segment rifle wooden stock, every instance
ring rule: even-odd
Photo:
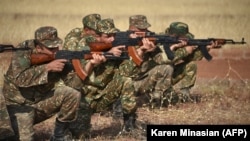
[[[53,60],[55,60],[55,56],[53,55],[51,55],[40,53],[36,54],[31,54],[31,64],[33,65],[37,65],[47,63]]]
[[[94,52],[101,52],[106,51],[112,48],[112,44],[110,43],[96,42],[90,42],[89,45],[91,48],[90,50]]]

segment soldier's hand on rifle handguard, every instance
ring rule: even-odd
[[[178,40],[181,42],[174,44],[173,43],[170,47],[170,50],[173,51],[174,51],[179,48],[185,47],[187,45],[187,41],[183,40]]]
[[[142,57],[144,53],[151,52],[155,50],[156,49],[156,45],[151,41],[147,38],[143,38],[142,40],[142,44],[137,50],[137,54]]]
[[[222,45],[218,43],[218,41],[216,39],[215,41],[211,41],[211,44],[206,46],[208,50],[208,51],[213,48],[220,48]]]

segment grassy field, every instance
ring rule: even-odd
[[[188,23],[190,32],[194,34],[196,38],[207,38],[211,37],[226,38],[231,38],[235,40],[240,40],[243,36],[248,43],[250,39],[250,14],[250,0],[182,0],[158,0],[154,1],[150,0],[94,0],[90,1],[82,0],[42,0],[38,1],[30,0],[0,0],[0,44],[11,44],[16,45],[24,40],[34,38],[34,31],[41,26],[49,25],[58,28],[59,36],[63,39],[70,30],[76,27],[82,27],[81,20],[86,14],[97,13],[102,14],[102,18],[113,18],[115,22],[116,27],[123,31],[128,28],[128,20],[129,16],[137,14],[143,14],[147,16],[148,20],[151,25],[150,30],[156,32],[163,32],[170,23],[174,21],[180,21]],[[249,95],[250,87],[248,80],[237,82],[230,80],[202,80],[198,77],[197,84],[192,91],[194,93],[202,94],[202,102],[195,104],[191,103],[181,104],[161,110],[149,111],[145,108],[138,108],[139,120],[145,123],[158,124],[250,124],[250,93]],[[113,124],[112,118],[95,115],[92,122],[93,128],[93,140],[110,140],[114,135],[119,127],[119,123]],[[53,128],[53,119],[35,126],[36,131],[37,140],[47,140]],[[11,53],[0,53],[0,71],[4,74],[10,62]],[[139,140],[128,137],[117,137],[111,139],[119,140]],[[0,75],[0,88],[2,85],[3,75]]]

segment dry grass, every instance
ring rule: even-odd
[[[155,1],[147,0],[106,0],[100,1],[94,0],[90,1],[78,0],[43,0],[39,1],[29,0],[1,0],[0,3],[0,44],[11,44],[16,45],[24,40],[29,39],[34,37],[34,32],[39,26],[50,25],[54,26],[59,30],[59,35],[62,39],[73,28],[82,26],[81,21],[82,17],[91,13],[100,13],[103,18],[113,18],[117,27],[124,31],[128,26],[128,17],[135,14],[143,14],[147,16],[149,21],[152,25],[151,30],[157,32],[163,32],[168,25],[174,21],[182,21],[188,23],[190,27],[190,31],[198,38],[218,37],[239,40],[244,36],[246,41],[250,40],[250,14],[250,0],[241,0],[237,1],[233,0],[187,0],[159,0]],[[249,96],[250,86],[248,80],[241,79],[239,83],[227,78],[223,80],[203,80],[199,77],[192,93],[202,94],[202,101],[196,104],[192,103],[179,104],[174,106],[159,110],[149,111],[144,106],[138,109],[139,121],[144,123],[157,124],[250,124],[250,94]],[[92,135],[94,140],[138,140],[129,136],[123,137],[114,137],[120,127],[120,122],[113,121],[111,117],[106,117],[95,114],[92,121],[93,129]],[[53,118],[35,126],[37,140],[48,140],[53,128]],[[0,71],[4,74],[10,62],[11,53],[2,53],[0,56]],[[2,74],[0,77],[0,88],[2,85]]]

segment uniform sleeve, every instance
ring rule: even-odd
[[[13,52],[13,55],[12,60],[10,65],[11,68],[8,73],[9,74],[11,75],[14,85],[15,84],[19,87],[27,87],[39,85],[48,83],[48,71],[46,71],[45,66],[46,65],[43,65],[31,66],[30,62],[30,58],[31,50],[27,50],[29,51],[19,51]]]

